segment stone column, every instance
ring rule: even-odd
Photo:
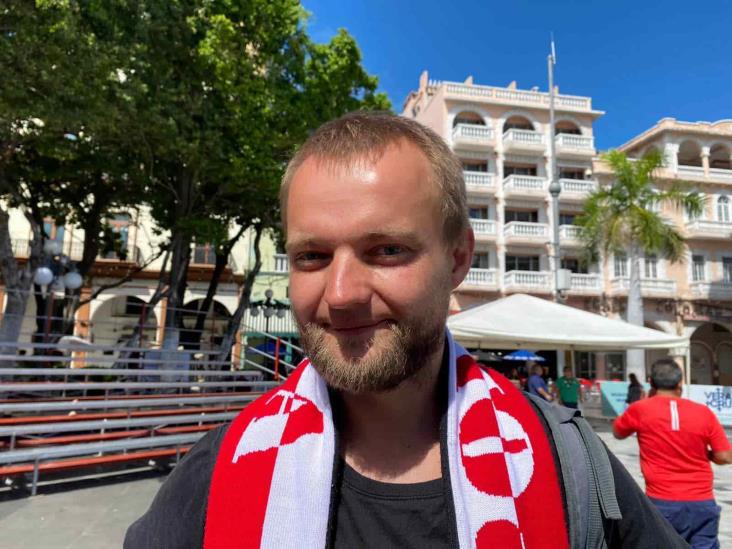
[[[709,164],[710,148],[707,146],[701,148],[701,152],[702,168],[703,166],[704,174],[705,178],[709,178]]]
[[[678,167],[678,156],[679,144],[673,143],[666,143],[663,151],[665,163],[667,168],[672,172],[676,172]]]

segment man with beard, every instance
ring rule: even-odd
[[[282,182],[281,207],[290,267],[290,297],[307,357],[282,385],[248,406],[231,425],[208,434],[175,469],[144,516],[129,528],[125,547],[393,547],[412,548],[485,547],[684,546],[679,538],[651,505],[619,463],[596,443],[608,465],[604,480],[585,489],[588,470],[575,474],[557,459],[570,451],[554,442],[551,426],[531,401],[505,378],[476,364],[445,329],[451,291],[460,284],[470,268],[475,239],[469,224],[461,163],[436,134],[413,121],[384,113],[353,113],[324,125],[310,137],[290,162]],[[589,542],[587,511],[570,502],[578,500],[595,509],[600,538]]]

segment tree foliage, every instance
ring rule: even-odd
[[[296,0],[38,0],[33,2],[14,0],[0,11],[0,65],[8,69],[0,83],[0,199],[23,210],[37,228],[45,216],[86,229],[81,271],[88,274],[99,251],[117,245],[105,221],[118,209],[141,205],[148,207],[170,255],[169,268],[162,270],[160,287],[172,310],[181,308],[192,242],[211,243],[224,264],[243,229],[256,227],[259,234],[277,225],[279,183],[286,161],[308,133],[324,121],[358,108],[389,109],[388,99],[376,91],[377,79],[364,70],[356,41],[343,29],[327,44],[315,44],[307,34],[307,14]],[[181,323],[174,313],[166,315],[167,337],[175,348]],[[35,249],[38,256],[43,235],[39,230]],[[9,254],[0,237],[0,258]],[[215,293],[219,269],[208,294]],[[241,294],[246,303],[251,284]]]

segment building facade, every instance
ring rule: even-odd
[[[428,126],[442,136],[462,161],[468,197],[470,221],[477,238],[472,270],[452,295],[451,312],[516,292],[552,297],[552,201],[548,189],[552,169],[549,139],[554,139],[560,190],[559,205],[561,267],[572,271],[566,304],[614,317],[624,317],[627,297],[629,266],[625,257],[609,257],[594,265],[581,264],[581,244],[574,220],[588,195],[600,185],[612,185],[612,173],[596,155],[592,123],[605,113],[593,109],[591,98],[560,94],[555,95],[555,134],[550,136],[548,92],[517,89],[515,82],[504,88],[473,84],[472,77],[461,83],[430,81],[426,72],[421,75],[419,89],[408,95],[401,113]],[[689,237],[689,261],[673,265],[659,257],[642,258],[642,287],[647,325],[670,333],[692,335],[690,379],[695,383],[732,384],[732,235],[732,209],[730,157],[732,123],[690,124],[666,120],[621,147],[631,157],[642,154],[651,146],[664,152],[667,167],[660,176],[659,186],[687,178],[710,197],[704,217],[690,221],[682,212],[662,211]],[[569,353],[557,355],[557,367],[573,359],[579,375],[591,378],[623,378],[625,369],[625,353]],[[648,352],[648,363],[667,351]],[[685,350],[672,351],[686,357]]]
[[[125,342],[139,324],[144,310],[156,290],[163,261],[162,257],[155,258],[157,251],[168,235],[156,233],[154,222],[145,206],[116,213],[108,223],[117,236],[121,248],[113,252],[102,254],[97,258],[91,271],[91,284],[82,288],[81,299],[85,300],[102,287],[113,284],[127,274],[129,281],[106,289],[76,312],[74,330],[75,335],[98,346],[115,347]],[[254,266],[253,234],[246,231],[234,248],[221,278],[212,307],[208,312],[197,348],[204,351],[216,349],[238,304],[240,291],[246,274]],[[186,329],[191,336],[195,323],[195,312],[206,294],[214,270],[215,252],[208,243],[193,243],[183,307],[183,329],[181,341],[185,347]],[[278,253],[276,240],[267,233],[260,241],[262,266],[252,290],[252,301],[265,302],[267,289],[272,291],[272,303],[288,306],[288,272],[286,256]],[[297,333],[288,307],[283,316],[245,313],[242,330],[233,353],[234,360],[239,359],[241,346],[248,336],[256,338],[266,331],[279,337],[294,338]],[[62,253],[73,261],[80,260],[83,249],[84,233],[73,226],[56,225],[50,218],[44,225],[45,235],[59,243]],[[20,211],[10,210],[10,232],[14,254],[21,262],[28,257],[31,231],[28,223]],[[165,319],[169,309],[164,298],[154,308],[143,329],[146,347],[160,347]],[[38,331],[36,301],[31,295],[24,317],[20,341],[29,342]],[[63,292],[55,292],[55,300],[46,301],[49,309],[39,314],[60,318],[70,304],[63,299]],[[0,310],[4,310],[5,292],[0,283]],[[48,322],[46,328],[54,340],[54,322]],[[230,232],[234,236],[238,227],[232,227]]]

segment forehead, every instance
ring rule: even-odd
[[[440,205],[440,194],[433,180],[431,167],[423,152],[413,144],[403,141],[391,144],[377,157],[362,156],[349,159],[333,160],[312,156],[306,159],[295,173],[291,181],[287,199],[287,226],[288,246],[294,239],[343,237],[354,238],[379,232],[400,232],[419,231],[433,236],[441,232],[443,223]]]

